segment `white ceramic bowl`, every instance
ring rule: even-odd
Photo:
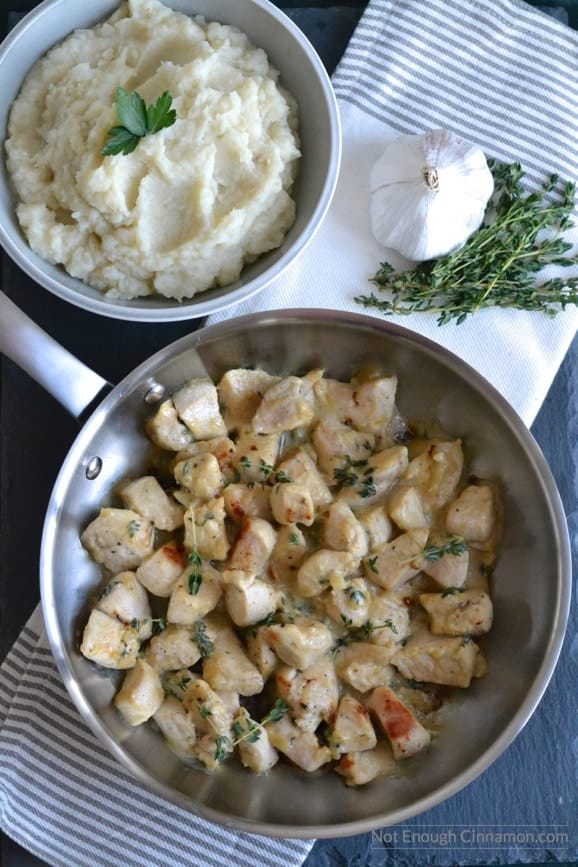
[[[39,284],[72,304],[102,315],[120,319],[148,322],[165,322],[202,317],[238,303],[261,291],[299,255],[313,236],[328,209],[336,185],[341,153],[341,141],[338,108],[329,78],[315,50],[296,25],[268,0],[162,0],[166,5],[180,12],[204,15],[207,19],[234,25],[246,33],[253,44],[264,49],[273,65],[279,69],[282,83],[296,98],[299,109],[302,156],[294,189],[297,206],[296,220],[281,246],[244,269],[239,280],[227,287],[207,291],[184,303],[156,296],[126,301],[108,299],[101,292],[70,276],[61,267],[52,265],[31,250],[19,226],[14,209],[15,198],[8,179],[4,159],[0,160],[0,243],[20,268]],[[119,5],[119,0],[44,0],[16,26],[0,47],[0,128],[4,139],[9,109],[29,69],[52,46],[76,29],[88,27],[109,16]]]

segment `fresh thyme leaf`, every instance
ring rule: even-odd
[[[96,597],[97,601],[100,601],[109,595],[113,591],[115,587],[121,583],[118,581],[111,581],[101,589],[98,593]]]
[[[371,571],[377,574],[378,574],[378,570],[376,566],[378,555],[375,555],[374,557],[368,558],[367,563]]]
[[[230,752],[231,746],[232,746],[230,740],[227,736],[221,735],[217,735],[216,742],[214,759],[219,762],[224,760],[228,752]]]
[[[137,533],[140,528],[140,523],[136,520],[131,520],[129,523],[127,528],[130,539]]]
[[[262,473],[265,480],[272,479],[277,483],[289,483],[293,480],[282,470],[275,470],[274,466],[267,463],[264,459],[260,459],[258,464],[253,463],[248,456],[242,456],[239,463],[243,468],[248,469],[254,466],[257,469]]]
[[[356,605],[361,605],[365,601],[366,597],[364,593],[360,590],[354,587],[346,588],[346,594],[351,602]]]
[[[202,575],[200,572],[192,571],[188,578],[188,590],[191,595],[196,595],[199,591],[202,581]]]
[[[364,641],[368,640],[375,631],[386,628],[391,630],[397,636],[398,631],[393,621],[389,618],[385,620],[380,624],[375,624],[369,620],[358,627],[352,625],[352,620],[342,615],[342,620],[346,628],[345,634],[338,638],[333,651],[337,650],[353,642]]]
[[[456,587],[450,587],[445,590],[441,593],[441,598],[445,598],[452,595],[460,594],[464,591],[460,588]]]
[[[282,698],[278,698],[274,703],[271,709],[264,719],[263,719],[261,724],[264,725],[268,722],[276,722],[282,719],[289,711],[289,706]]]
[[[203,705],[199,705],[199,714],[202,719],[206,719],[212,715],[212,711],[208,708]]]
[[[449,536],[439,545],[434,544],[428,545],[424,548],[421,557],[426,560],[433,562],[438,560],[442,557],[447,554],[458,556],[464,553],[468,550],[468,545],[462,537],[456,536]]]
[[[567,255],[572,246],[561,234],[574,225],[571,216],[574,208],[576,188],[574,183],[560,181],[557,175],[551,175],[536,192],[527,193],[522,184],[524,173],[519,163],[503,164],[488,159],[495,181],[495,192],[488,205],[483,224],[462,247],[450,255],[419,264],[412,270],[397,272],[387,263],[383,263],[372,279],[378,290],[392,293],[387,300],[374,294],[356,296],[355,301],[362,306],[378,309],[386,315],[435,312],[439,326],[454,320],[459,326],[470,314],[491,306],[543,312],[551,317],[568,305],[578,305],[578,277],[556,277],[537,282],[536,274],[548,265],[566,267],[578,265],[578,255]]]
[[[187,558],[188,562],[196,566],[201,566],[201,558],[196,548],[188,554]]]
[[[140,139],[149,134],[153,134],[164,128],[173,125],[177,119],[175,110],[171,109],[172,99],[171,95],[166,91],[152,104],[147,107],[143,99],[136,91],[130,92],[119,86],[115,92],[115,106],[119,124],[111,128],[107,133],[108,139],[101,150],[101,156],[107,156],[121,154],[126,155],[134,151]]]
[[[152,628],[152,634],[154,635],[158,634],[164,630],[166,626],[166,622],[165,622],[164,618],[154,618],[151,620]]]
[[[202,621],[198,621],[193,627],[192,632],[192,636],[199,649],[202,658],[206,658],[212,654],[214,650],[214,645],[208,636],[206,630],[206,624]]]

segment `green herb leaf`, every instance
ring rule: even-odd
[[[176,119],[176,111],[171,108],[172,102],[172,98],[168,91],[165,91],[157,100],[146,109],[146,124],[148,133],[153,134],[164,128],[168,127],[175,123]]]
[[[108,139],[101,150],[101,156],[109,156],[119,154],[127,155],[134,151],[140,139],[149,134],[153,134],[164,128],[171,126],[176,120],[176,110],[171,109],[172,101],[170,94],[166,91],[152,104],[147,107],[141,96],[136,92],[130,92],[119,86],[115,92],[115,106],[119,124],[111,128],[107,133]]]
[[[232,746],[230,740],[227,736],[221,735],[217,735],[216,742],[216,747],[214,756],[215,760],[219,762],[224,760],[226,756],[230,751]]]
[[[208,636],[206,630],[206,626],[203,621],[199,621],[192,627],[192,636],[199,649],[202,658],[205,658],[211,655],[214,651],[214,645]]]
[[[551,175],[538,191],[528,193],[521,184],[524,174],[519,163],[503,164],[487,160],[494,176],[495,192],[488,205],[482,226],[461,248],[447,256],[422,263],[412,270],[397,272],[387,263],[383,263],[372,280],[380,292],[391,293],[389,298],[380,298],[374,294],[357,296],[354,300],[362,306],[377,309],[386,315],[428,312],[436,314],[439,326],[452,321],[459,325],[470,315],[483,308],[492,306],[542,312],[552,316],[570,304],[578,305],[578,277],[545,279],[538,283],[536,276],[546,265],[568,267],[578,265],[578,256],[568,254],[572,246],[561,234],[574,225],[572,218],[576,189],[574,182],[561,183],[556,175]]]
[[[468,550],[468,545],[462,537],[456,536],[449,536],[439,545],[434,544],[428,545],[424,548],[421,557],[426,560],[433,562],[438,560],[446,554],[458,556],[464,553]]]
[[[262,721],[262,725],[264,725],[268,722],[276,722],[282,719],[290,710],[289,706],[282,698],[278,698],[274,703],[270,711]]]
[[[452,595],[460,594],[464,591],[463,590],[457,587],[450,587],[445,590],[441,593],[441,598],[445,598]]]
[[[191,595],[196,595],[199,591],[202,581],[202,574],[199,572],[192,571],[188,578],[188,590]]]

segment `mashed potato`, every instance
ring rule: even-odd
[[[280,245],[296,214],[290,194],[298,156],[296,107],[292,98],[277,85],[278,75],[261,49],[256,49],[238,29],[173,12],[155,0],[127,0],[109,20],[91,29],[76,31],[42,58],[28,75],[11,111],[6,149],[8,169],[18,196],[17,216],[33,251],[114,298],[127,299],[156,293],[179,300],[236,281],[244,264]],[[133,154],[101,156],[108,129],[118,124],[114,102],[118,86],[139,93],[148,105],[168,90],[178,117],[174,125],[141,139]]]

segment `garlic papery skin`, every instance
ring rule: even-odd
[[[394,249],[408,259],[418,262],[446,255],[459,248],[481,226],[486,207],[495,186],[483,150],[447,130],[431,130],[422,135],[400,135],[391,141],[373,167],[370,178],[372,231],[377,241],[387,247]]]

